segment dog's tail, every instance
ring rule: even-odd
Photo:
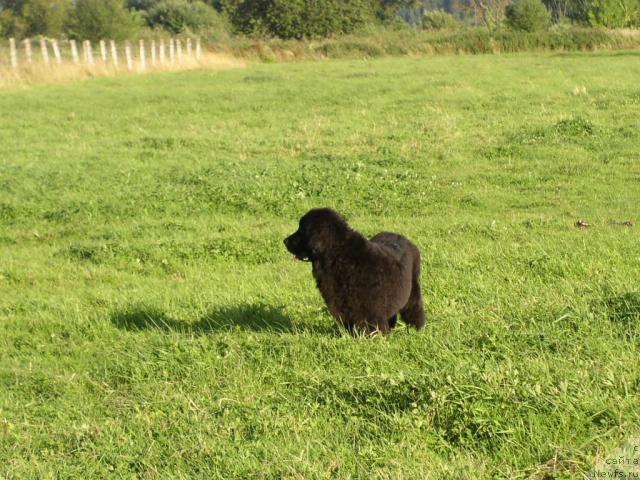
[[[405,323],[413,326],[417,329],[423,328],[425,324],[425,315],[419,280],[421,267],[420,253],[418,249],[415,245],[411,244],[410,248],[412,253],[412,278],[411,291],[408,302],[400,311],[400,313]]]

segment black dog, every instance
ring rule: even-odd
[[[406,238],[398,234],[385,232],[377,234],[369,240],[349,226],[340,215],[331,209],[323,208],[311,210],[300,219],[298,231],[284,240],[286,247],[297,259],[312,262],[312,271],[318,287],[332,315],[336,318],[353,334],[359,331],[370,333],[377,331],[387,333],[396,325],[398,312],[404,321],[418,329],[424,327],[425,319],[419,281],[420,269],[420,254],[418,248]]]

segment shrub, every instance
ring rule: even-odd
[[[542,30],[548,28],[550,21],[550,14],[544,5],[540,0],[516,0],[506,8],[506,20],[509,26],[517,30],[531,32]]]
[[[69,22],[69,34],[73,37],[79,39],[97,40],[105,38],[120,40],[131,38],[138,33],[142,23],[141,17],[137,14],[126,9],[122,0],[77,0]]]
[[[443,10],[437,10],[425,12],[422,21],[422,28],[430,30],[452,30],[457,28],[460,26],[460,22],[451,14]]]
[[[223,19],[213,8],[200,1],[174,0],[162,0],[150,7],[145,16],[147,22],[149,26],[155,28],[159,27],[173,33],[178,33],[191,32],[198,33],[213,30],[226,30]]]
[[[271,35],[283,38],[321,37],[337,34],[352,33],[374,20],[374,3],[370,0],[225,0],[224,8],[236,30],[243,33],[262,35]]]

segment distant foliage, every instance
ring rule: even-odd
[[[203,0],[204,2],[214,8],[216,11],[221,12],[223,8],[223,0]]]
[[[554,22],[560,22],[564,20],[569,20],[580,23],[586,23],[588,20],[587,1],[583,0],[579,1],[573,0],[543,0],[543,2],[550,12]]]
[[[199,32],[217,27],[223,29],[223,21],[218,13],[211,7],[200,1],[174,0],[161,0],[152,5],[146,13],[145,18],[149,26],[153,28],[161,28],[172,33]]]
[[[132,12],[126,8],[122,0],[77,0],[75,8],[70,19],[69,32],[71,36],[80,39],[97,40],[107,38],[118,40],[126,39],[135,37],[142,24],[142,19],[136,12]]]
[[[533,32],[547,29],[551,21],[550,14],[543,3],[539,0],[516,0],[506,8],[506,23],[514,29],[527,32]]]
[[[0,11],[0,34],[7,37],[15,37],[20,38],[24,36],[27,29],[27,25],[21,15],[17,15],[11,10],[7,9]]]
[[[0,11],[0,34],[21,38],[28,36],[42,35],[52,37],[61,35],[64,31],[65,23],[73,6],[72,0],[18,0],[8,1],[0,1]]]
[[[138,10],[148,10],[157,4],[161,0],[126,0],[126,7],[131,9]]]
[[[640,0],[590,0],[588,3],[588,19],[590,24],[594,26],[603,26],[609,28],[616,28],[635,27],[640,26]]]
[[[221,40],[228,38],[230,29],[228,19],[217,10],[220,6],[220,1],[204,0],[127,0],[126,7],[140,12],[147,25],[154,30],[163,30],[173,34],[184,33],[194,33],[209,40]]]
[[[430,30],[452,30],[460,27],[460,22],[452,15],[443,10],[433,10],[425,13],[422,20],[422,28]]]
[[[334,34],[352,33],[373,20],[375,14],[374,3],[370,0],[225,0],[224,7],[235,29],[239,32],[249,34],[268,35],[284,38],[322,37]]]
[[[62,35],[66,22],[73,7],[72,0],[25,0],[22,10],[22,15],[26,26],[26,30],[25,34],[29,36],[42,35],[50,37],[57,37]]]
[[[385,23],[394,22],[402,12],[405,12],[416,9],[423,6],[423,0],[378,0],[373,2],[376,15],[378,19]]]
[[[505,19],[506,9],[509,4],[511,4],[511,0],[462,0],[459,2],[468,4],[469,11],[473,12],[473,16],[478,23],[485,26],[488,30],[493,31],[499,27]]]

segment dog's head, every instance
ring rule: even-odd
[[[298,230],[284,240],[285,246],[298,260],[311,261],[329,251],[342,241],[350,230],[345,220],[335,211],[327,208],[310,209],[300,220]]]

